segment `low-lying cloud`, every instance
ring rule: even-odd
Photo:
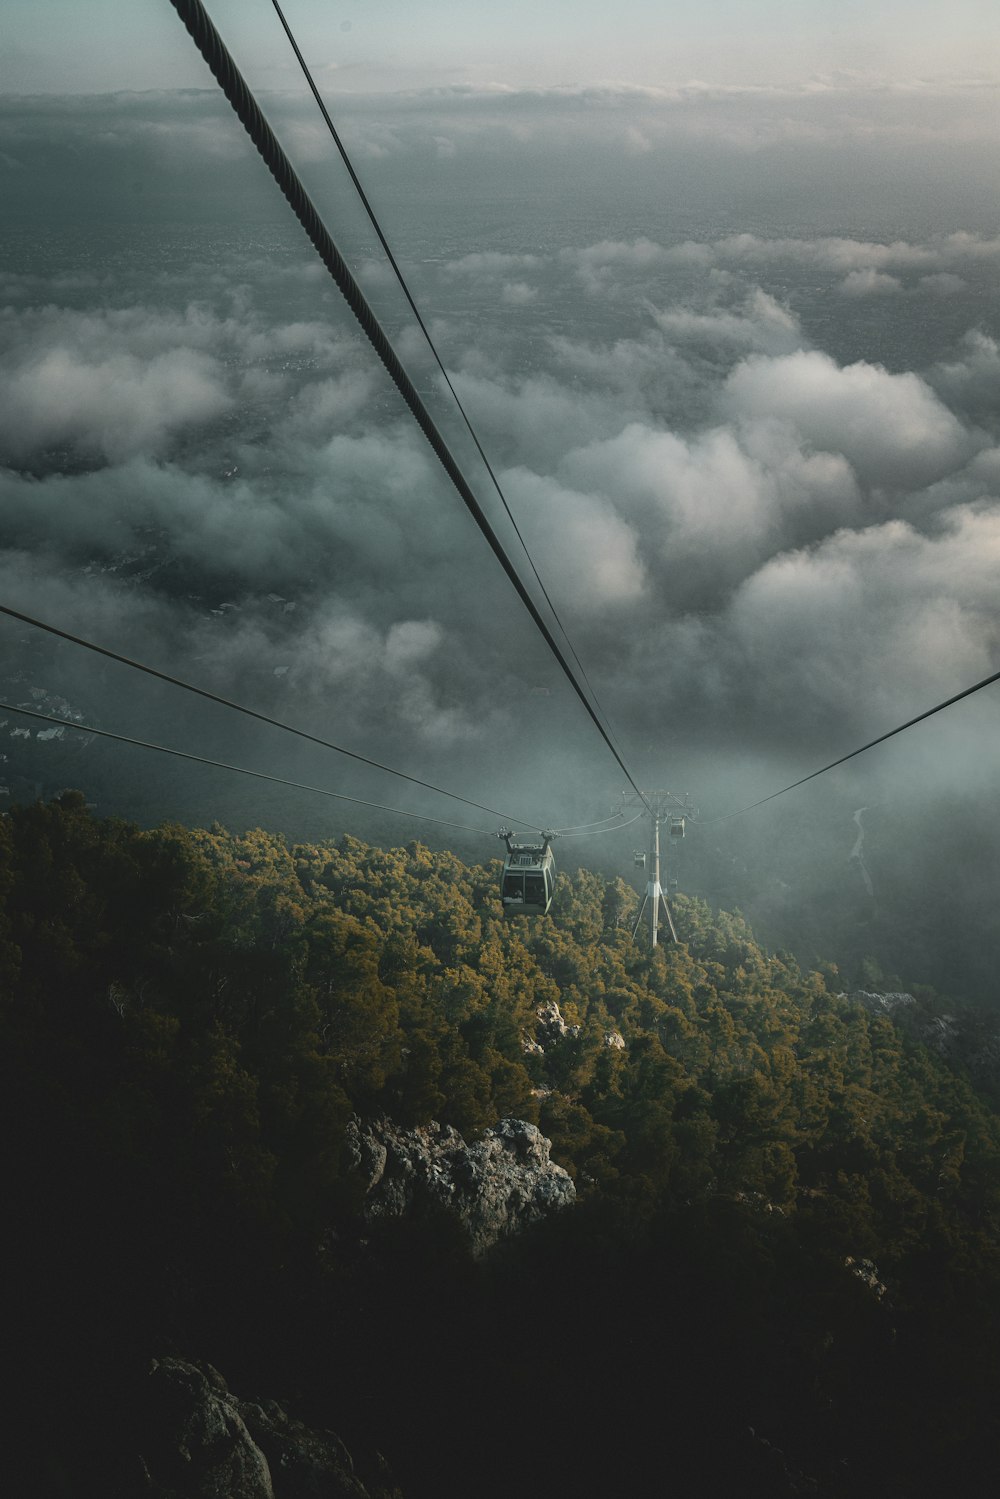
[[[1000,240],[958,229],[918,240],[726,233],[661,241],[647,234],[415,255],[406,268],[552,599],[624,738],[652,754],[682,715],[689,759],[819,754],[832,735],[866,734],[873,706],[900,717],[995,667],[1000,648],[993,582],[1000,557],[1000,356],[994,335],[970,319],[918,364],[902,330],[884,359],[833,348],[861,341],[878,307],[905,306],[917,323],[960,316],[1000,257]],[[523,768],[552,784],[553,726],[577,720],[553,665],[414,425],[300,243],[276,239],[213,250],[211,236],[121,283],[99,262],[7,272],[0,387],[4,598],[253,701],[425,770],[444,758],[464,775],[517,785]],[[529,588],[536,588],[514,533],[412,329],[399,342]],[[138,105],[121,109],[129,149],[151,156],[179,149],[166,105],[152,100],[144,129],[129,127]],[[399,302],[369,245],[357,264],[381,315],[392,326]],[[625,108],[620,99],[542,100],[538,111]],[[199,99],[195,122],[215,118]]]

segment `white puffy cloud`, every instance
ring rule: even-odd
[[[446,261],[442,267],[444,274],[450,277],[467,277],[474,280],[502,278],[516,274],[520,275],[539,268],[544,264],[542,257],[529,253],[513,253],[497,251],[477,251]]]
[[[720,426],[688,439],[633,422],[614,438],[585,445],[566,457],[559,473],[576,486],[603,494],[639,529],[648,546],[644,554],[655,558],[666,613],[692,607],[719,607],[732,588],[779,547],[822,533],[831,526],[856,520],[861,501],[850,466],[841,455],[805,452],[788,429],[770,423],[738,433]]]
[[[662,246],[645,237],[640,237],[632,241],[618,241],[606,240],[584,248],[562,250],[559,258],[566,267],[572,270],[588,294],[595,296],[614,291],[616,282],[623,273],[630,276],[645,275],[653,268],[665,262],[668,254]]]
[[[284,394],[293,372],[341,370],[356,363],[355,344],[330,325],[317,321],[268,322],[244,306],[245,290],[231,284],[225,288],[230,310],[221,314],[200,301],[179,309],[143,303],[125,307],[104,306],[84,311],[50,305],[7,312],[0,320],[0,346],[5,354],[0,380],[0,458],[20,463],[40,448],[67,447],[114,462],[138,454],[163,455],[175,440],[221,418],[239,405],[272,404]],[[310,397],[332,416],[337,389],[344,415],[358,409],[364,379],[353,368]]]
[[[902,283],[899,278],[869,267],[850,271],[840,286],[841,295],[856,298],[897,293],[902,290]]]
[[[938,235],[921,244],[907,241],[875,242],[837,236],[819,236],[808,240],[791,237],[764,237],[747,232],[705,242],[687,241],[666,251],[672,262],[708,267],[714,265],[758,268],[784,261],[810,266],[844,276],[854,273],[934,270],[965,265],[994,265],[1000,257],[1000,236],[992,237],[959,230],[949,235]]]
[[[671,338],[679,342],[696,342],[740,348],[750,347],[769,353],[784,353],[799,348],[803,341],[800,324],[796,316],[760,288],[756,286],[738,308],[703,311],[689,307],[677,306],[654,312],[653,317],[658,327]]]
[[[899,520],[855,531],[841,530],[808,549],[779,554],[764,565],[735,594],[728,622],[749,671],[776,683],[779,710],[794,712],[793,703],[812,704],[826,729],[835,715],[842,714],[851,730],[876,703],[885,721],[918,710],[995,670],[1000,646],[1000,619],[995,606],[995,578],[1000,559],[1000,504],[984,508],[960,507],[944,514],[934,535],[921,534]]]
[[[778,357],[752,355],[728,375],[721,396],[721,408],[735,419],[776,419],[790,423],[806,442],[823,451],[843,454],[867,482],[894,488],[923,487],[960,463],[974,446],[961,424],[920,377],[913,373],[893,374],[866,361],[840,368],[829,356],[812,349]]]
[[[937,296],[952,296],[967,290],[968,283],[961,277],[951,272],[943,271],[929,274],[920,278],[918,284],[921,289]]]
[[[521,529],[533,553],[537,553],[543,577],[552,580],[562,598],[579,617],[604,607],[637,601],[645,590],[645,572],[638,554],[638,538],[635,530],[624,521],[612,505],[591,494],[569,488],[555,480],[519,468],[505,473],[504,482]]]
[[[289,411],[289,418],[294,435],[300,439],[320,440],[334,430],[338,430],[363,415],[377,388],[374,372],[367,370],[349,370],[327,379],[314,380],[302,387],[291,400]]]
[[[463,652],[434,618],[398,620],[383,630],[355,610],[329,604],[317,608],[288,641],[266,647],[270,657],[284,649],[290,662],[286,686],[292,700],[315,702],[332,693],[338,702],[349,705],[350,720],[367,726],[391,711],[391,723],[384,725],[392,737],[417,735],[438,748],[478,742],[491,730],[493,711],[486,705],[455,701],[449,685],[450,673]],[[237,636],[233,645],[242,654],[246,643]]]
[[[913,241],[724,235],[675,246],[632,236],[609,215],[588,244],[509,238],[506,250],[476,249],[471,228],[451,235],[432,216],[413,240],[411,281],[535,558],[617,728],[657,747],[668,729],[697,746],[811,744],[862,726],[860,704],[904,712],[955,678],[982,675],[995,655],[1000,355],[987,333],[931,350],[923,373],[900,338],[890,368],[856,357],[876,322],[863,297],[895,291],[920,332],[925,309],[954,323],[1000,256],[1000,239],[961,233]],[[531,684],[550,691],[538,758],[549,757],[561,704],[558,676],[480,537],[325,281],[303,252],[264,235],[249,248],[190,264],[176,255],[120,284],[102,272],[8,275],[0,391],[0,439],[6,459],[32,471],[0,478],[11,599],[38,600],[97,635],[196,666],[202,678],[397,759],[468,765],[470,787],[501,765],[512,732],[509,706]],[[524,162],[555,118],[568,141],[583,109],[595,142],[603,130],[631,171],[657,155],[671,110],[746,132],[743,97],[623,99],[608,95],[540,100],[515,141],[512,118],[492,166]],[[455,150],[432,163],[449,182],[510,102],[500,96],[435,118],[429,99],[381,118],[358,103],[347,126],[384,168],[446,137]],[[397,340],[505,538],[508,526],[412,328]],[[367,236],[357,253],[367,289],[390,323],[399,299]],[[168,143],[139,132],[134,159],[170,161]],[[307,165],[317,166],[317,139],[293,136]],[[572,718],[569,756],[585,756]],[[115,153],[129,158],[124,122]],[[65,464],[45,450],[74,448]]]
[[[957,352],[959,357],[943,361],[928,373],[943,397],[995,432],[1000,411],[1000,344],[995,338],[976,328],[965,335]]]
[[[0,443],[7,454],[18,457],[38,447],[73,444],[113,461],[137,452],[158,451],[178,428],[218,417],[233,404],[217,361],[193,349],[173,349],[143,361],[127,353],[87,359],[72,349],[53,348],[16,371],[0,375]]]
[[[527,306],[538,298],[538,287],[533,287],[523,281],[504,282],[501,288],[501,298],[505,305],[512,306]]]
[[[522,462],[544,473],[554,467],[562,454],[574,447],[584,432],[613,431],[621,419],[599,390],[576,391],[551,374],[501,378],[463,372],[454,384],[491,453],[499,453],[503,462]]]

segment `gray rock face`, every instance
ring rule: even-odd
[[[536,1011],[538,1022],[536,1030],[538,1038],[544,1043],[550,1043],[561,1038],[578,1036],[581,1028],[577,1025],[567,1025],[557,1002],[553,1000],[539,1007]]]
[[[1000,1034],[985,1034],[971,1050],[966,1063],[975,1082],[995,1095],[1000,1095]]]
[[[851,1001],[858,1004],[873,1014],[889,1016],[898,1022],[902,1018],[901,1013],[915,1008],[917,1003],[913,995],[903,992],[896,992],[883,994],[865,991],[854,991],[845,996]]]
[[[881,1281],[877,1265],[871,1260],[867,1258],[856,1258],[848,1254],[844,1262],[846,1268],[867,1287],[876,1300],[880,1301],[884,1299],[888,1289],[885,1284]]]
[[[171,1358],[153,1362],[150,1394],[151,1432],[148,1450],[141,1455],[152,1494],[158,1499],[276,1499],[267,1459],[251,1438],[236,1402],[214,1369],[209,1375],[183,1360]]]
[[[348,1126],[346,1146],[350,1164],[365,1184],[363,1214],[367,1221],[408,1215],[421,1200],[432,1202],[455,1214],[467,1232],[474,1254],[481,1255],[498,1242],[574,1201],[575,1187],[567,1171],[550,1161],[550,1142],[530,1123],[508,1117],[470,1146],[455,1128],[434,1123],[412,1129],[401,1128],[387,1119],[363,1121],[355,1117]]]
[[[847,997],[873,1014],[887,1016],[901,1029],[943,1055],[950,1055],[957,1051],[960,1032],[954,1017],[946,1014],[929,1014],[925,1006],[921,1006],[913,995],[903,992],[882,994],[856,990]]]
[[[1000,1097],[1000,1036],[992,1017],[964,1006],[957,1015],[937,1012],[930,1006],[905,993],[882,994],[856,991],[845,996],[874,1014],[888,1016],[903,1031],[929,1047],[951,1064],[965,1068],[974,1084],[992,1097],[995,1104]]]
[[[920,1036],[924,1043],[943,1055],[957,1058],[962,1050],[963,1033],[955,1017],[947,1014],[933,1016],[921,1029]]]
[[[244,1401],[230,1392],[220,1374],[209,1365],[196,1366],[179,1358],[155,1360],[149,1373],[147,1437],[138,1465],[142,1476],[137,1490],[157,1499],[374,1499],[354,1473],[351,1457],[338,1437],[331,1432],[314,1432],[291,1418],[274,1401]],[[390,1499],[384,1489],[377,1499]]]
[[[899,1028],[947,1058],[970,1064],[962,1028],[953,1015],[929,1013],[926,1006],[922,1006],[913,995],[906,993],[892,993],[882,994],[856,990],[847,997],[852,1001],[860,1004],[872,1014],[889,1016]]]

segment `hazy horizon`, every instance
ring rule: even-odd
[[[761,0],[750,10],[742,0],[714,0],[710,6],[679,0],[625,0],[612,10],[594,0],[512,0],[502,8],[477,0],[455,6],[443,0],[384,0],[377,7],[347,0],[286,0],[282,7],[322,84],[355,92],[462,85],[552,86],[615,82],[652,86],[691,84],[780,89],[809,82],[814,88],[846,74],[906,87],[926,78],[997,79],[1000,62],[995,10],[986,0],[954,0],[946,9],[928,0]],[[22,92],[98,92],[120,88],[185,88],[203,82],[202,67],[166,0],[136,0],[125,9],[114,0],[97,0],[83,11],[73,0],[8,0],[0,68],[0,89]],[[270,4],[216,0],[209,13],[264,87],[298,86],[296,66]]]

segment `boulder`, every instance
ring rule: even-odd
[[[531,1122],[506,1117],[471,1145],[454,1128],[433,1122],[408,1130],[385,1118],[363,1121],[355,1116],[348,1126],[346,1145],[348,1165],[363,1183],[362,1215],[367,1222],[410,1215],[423,1203],[431,1203],[454,1214],[467,1232],[473,1253],[480,1256],[499,1242],[575,1201],[575,1187],[567,1172],[550,1160],[550,1143]]]
[[[914,1009],[918,1003],[912,994],[904,992],[879,993],[859,990],[844,996],[852,1002],[860,1005],[872,1014],[889,1016],[898,1022],[906,1011]]]
[[[176,1358],[154,1360],[150,1372],[147,1431],[142,1456],[149,1492],[158,1499],[276,1499],[268,1462],[251,1437],[236,1403],[218,1374]]]
[[[845,1268],[866,1286],[876,1300],[881,1301],[887,1294],[887,1286],[881,1281],[877,1265],[869,1258],[857,1258],[848,1254],[844,1261]]]
[[[543,1043],[550,1043],[561,1038],[578,1036],[581,1028],[577,1025],[567,1025],[557,1002],[553,1000],[538,1007],[536,1013],[538,1024],[535,1030]]]
[[[194,1364],[176,1357],[153,1361],[145,1400],[145,1433],[138,1465],[141,1476],[136,1489],[154,1499],[393,1499],[399,1492],[390,1487],[373,1496],[355,1475],[351,1455],[333,1431],[315,1431],[290,1417],[276,1402],[243,1400],[232,1393],[219,1373],[209,1364]]]
[[[908,993],[876,993],[856,991],[844,997],[861,1005],[870,1013],[889,1016],[899,1029],[929,1047],[951,1064],[966,1068],[974,1083],[996,1098],[1000,1091],[1000,1035],[987,1017],[967,1007],[957,1015],[937,1010],[934,1001],[919,1001]]]

